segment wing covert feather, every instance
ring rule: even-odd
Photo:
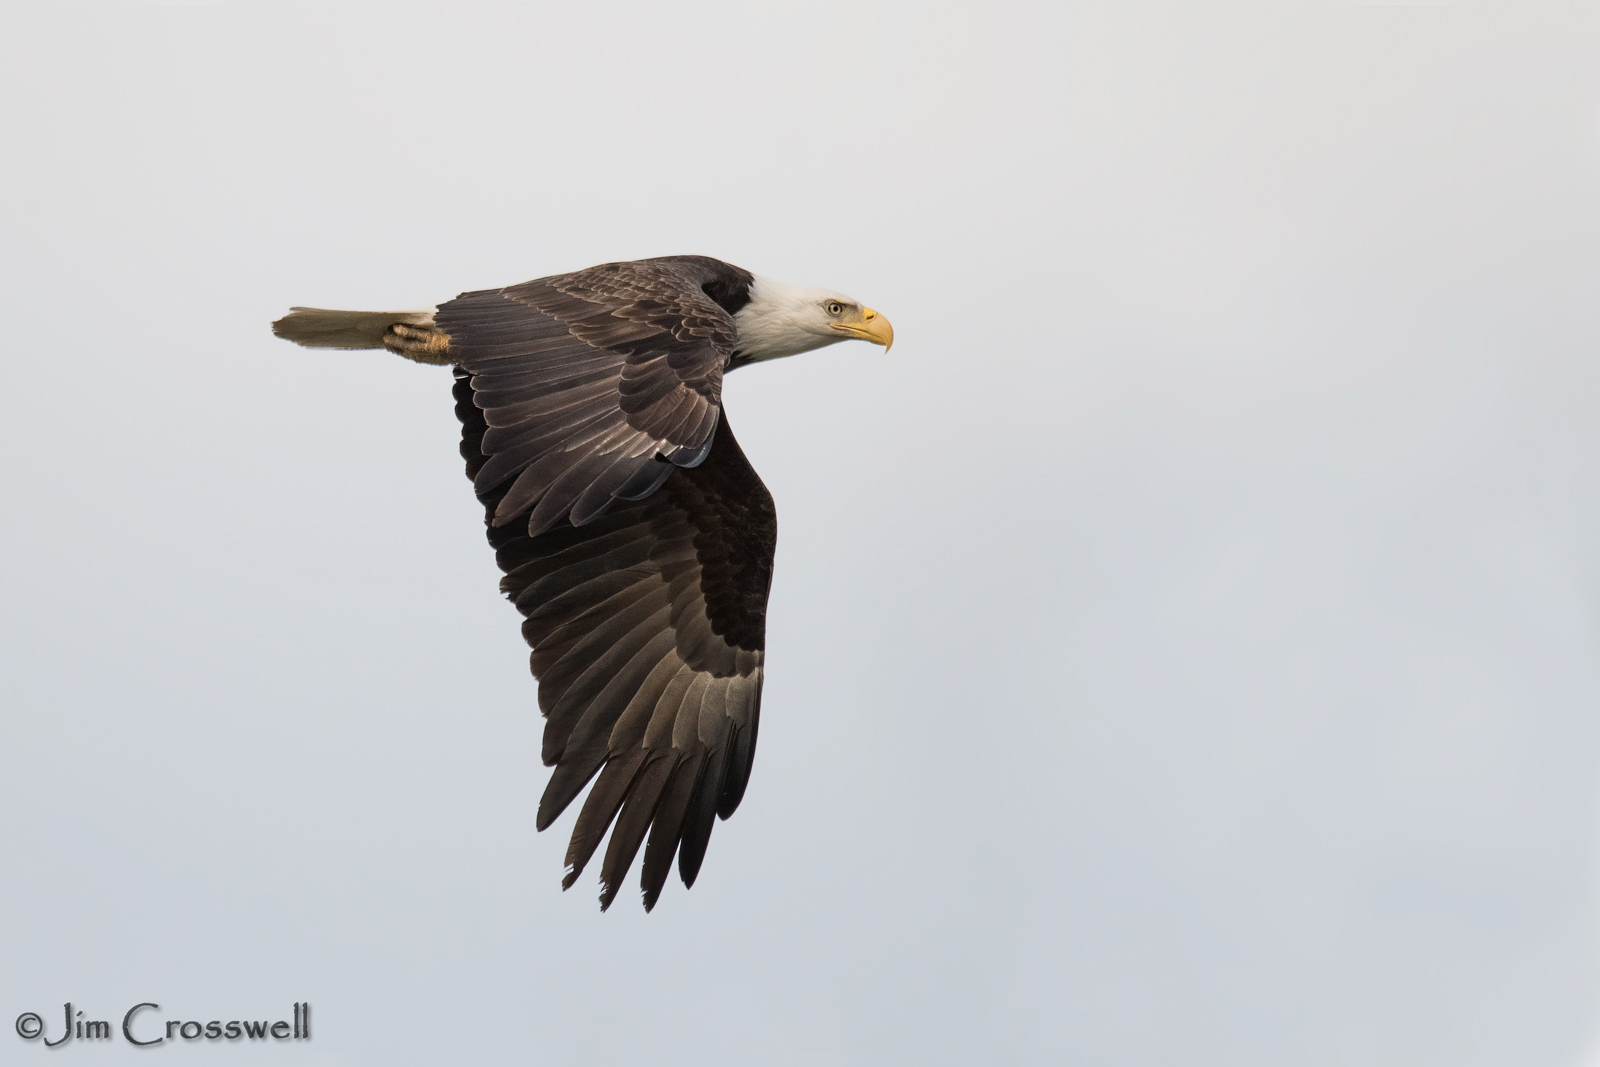
[[[703,257],[690,256],[607,264],[498,289],[465,293],[437,308],[433,327],[447,336],[450,356],[472,378],[472,402],[491,431],[481,444],[492,456],[471,471],[479,498],[498,500],[491,520],[496,527],[521,520],[535,536],[564,522],[581,527],[600,517],[616,500],[648,497],[663,481],[654,464],[657,454],[680,466],[696,466],[708,456],[718,424],[722,376],[734,352],[736,333],[730,308],[747,299],[751,276],[733,266]]]

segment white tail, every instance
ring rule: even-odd
[[[293,306],[290,314],[274,322],[272,328],[275,335],[306,347],[346,349],[376,349],[385,347],[385,337],[390,327],[399,324],[424,327],[430,326],[433,318],[432,311],[390,312],[343,311]]]

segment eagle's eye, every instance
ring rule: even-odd
[[[828,313],[835,316],[842,314],[844,308],[842,304],[836,301],[826,303],[825,308]]]

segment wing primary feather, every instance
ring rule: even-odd
[[[754,699],[749,702],[747,716],[744,721],[737,721],[728,740],[730,750],[728,774],[717,807],[718,816],[725,819],[731,816],[740,804],[748,784],[753,765],[759,721],[758,707],[759,701],[759,675]]]
[[[650,759],[637,776],[613,828],[602,865],[600,902],[602,911],[608,909],[621,885],[656,814],[660,800],[676,761],[669,752],[662,752]]]
[[[496,555],[507,573],[500,590],[528,617],[550,617],[550,627],[554,628],[589,606],[576,598],[595,583],[618,571],[635,575],[654,574],[657,569],[649,557],[651,545],[648,528],[627,525],[595,538],[596,550],[592,552],[569,550],[552,557],[534,555],[536,542],[524,537],[514,546],[508,546]],[[575,600],[564,619],[555,617],[548,606],[563,599]]]
[[[591,740],[600,745],[612,748],[606,741],[614,725],[665,655],[671,651],[670,635],[660,632],[664,619],[662,612],[654,612],[615,645],[596,656],[588,668],[567,682],[564,690],[556,690],[557,682],[551,684],[552,693],[558,693],[546,713],[549,723],[546,733],[547,742],[553,735],[564,738],[560,751],[545,753],[560,760],[562,752]]]
[[[650,832],[641,871],[641,885],[644,907],[647,912],[653,908],[671,872],[673,860],[681,837],[684,820],[690,801],[695,794],[705,763],[705,748],[697,744],[678,759],[670,781],[664,790]]]
[[[569,844],[566,860],[568,871],[563,880],[564,891],[574,884],[618,812],[629,789],[649,754],[647,749],[639,748],[625,756],[607,763],[579,814]]]
[[[553,824],[606,762],[607,753],[603,747],[598,754],[575,753],[569,757],[564,756],[552,775],[541,797],[536,816],[536,830],[541,832]]]
[[[605,722],[598,717],[592,720],[587,715],[581,719],[570,737],[554,739],[547,729],[546,746],[560,742],[559,762],[542,796],[537,815],[537,828],[543,831],[562,813],[611,753],[620,752],[637,743],[637,735],[642,736],[643,726],[671,680],[684,668],[668,647],[664,656],[655,665],[614,722]],[[598,733],[597,737],[589,737],[590,728]]]
[[[612,651],[617,643],[625,640],[650,618],[657,618],[657,626],[663,625],[670,616],[668,592],[654,575],[646,574],[626,587],[618,590],[603,603],[568,623],[556,628],[541,642],[561,646],[571,641],[572,647],[553,659],[545,655],[543,647],[534,651],[540,662],[538,673],[542,683],[556,691],[563,691],[594,662]],[[600,685],[596,684],[593,691],[598,692]]]
[[[709,751],[704,773],[697,785],[685,815],[678,856],[680,877],[686,887],[692,887],[701,867],[716,818],[716,801],[722,791],[727,762],[727,750],[725,746]]]
[[[523,633],[536,648],[570,639],[576,639],[593,630],[601,621],[599,613],[609,606],[620,608],[647,591],[649,586],[661,586],[659,575],[645,562],[626,561],[616,564],[614,569],[596,574],[567,589],[551,588],[556,582],[532,582],[510,599],[526,617]],[[627,600],[616,599],[626,594]]]
[[[524,623],[523,634],[536,645],[530,657],[530,667],[541,682],[540,707],[548,713],[555,706],[569,684],[607,650],[602,641],[624,638],[633,626],[669,603],[659,581],[650,576],[618,591],[602,607],[611,610],[589,610],[552,630],[548,623],[531,618]]]

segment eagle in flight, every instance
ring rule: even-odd
[[[886,318],[841,293],[780,284],[711,257],[673,256],[601,265],[497,289],[467,292],[429,312],[350,312],[298,307],[272,325],[276,335],[307,347],[388,350],[418,362],[453,366],[466,470],[486,511],[487,534],[504,574],[500,587],[521,613],[544,717],[543,763],[555,767],[538,807],[537,829],[547,828],[598,773],[571,834],[563,888],[572,886],[611,828],[600,876],[602,910],[609,907],[641,846],[643,907],[653,909],[676,857],[682,881],[693,886],[716,818],[729,818],[745,792],[755,751],[763,671],[765,616],[777,538],[774,501],[738,445],[721,404],[722,377],[733,369],[857,338],[890,347],[894,334]]]

